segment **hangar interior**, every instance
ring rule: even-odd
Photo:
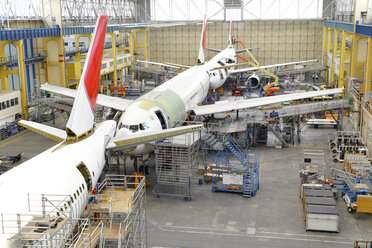
[[[372,0],[114,0],[5,0],[0,3],[0,225],[0,246],[9,247],[317,247],[372,247],[372,133]],[[97,96],[91,97],[89,82],[85,80],[84,68],[94,67],[89,60],[98,61]],[[75,113],[83,90],[90,102],[88,112],[93,111],[91,117]],[[73,116],[81,126],[92,118],[91,128],[79,134],[73,129]],[[102,56],[90,58],[90,54],[98,39],[102,39]],[[101,38],[95,28],[100,25],[102,16],[108,16],[106,29]],[[90,141],[110,125],[114,125],[101,140]],[[233,56],[227,55],[229,49],[233,51]]]

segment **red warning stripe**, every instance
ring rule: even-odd
[[[87,64],[84,78],[84,82],[91,104],[94,111],[95,111],[96,102],[99,85],[100,73],[103,54],[103,50],[105,41],[106,28],[107,24],[108,16],[100,16],[96,29],[93,42],[88,54],[89,58],[88,64]]]
[[[203,25],[203,34],[202,38],[203,36],[202,41],[203,51],[205,51],[205,43],[206,29],[206,16],[205,14]]]

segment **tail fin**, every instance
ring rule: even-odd
[[[198,59],[198,64],[201,64],[205,62],[205,58],[204,54],[205,48],[205,43],[206,27],[206,15],[205,15],[202,29],[201,36],[199,52]]]
[[[97,22],[86,60],[77,92],[72,110],[66,128],[66,132],[68,136],[72,137],[76,136],[77,137],[85,133],[93,128],[94,120],[94,115],[99,84],[101,65],[103,53],[108,16],[100,16]]]
[[[233,43],[232,42],[232,21],[230,21],[229,37],[228,42],[228,47],[232,47]]]

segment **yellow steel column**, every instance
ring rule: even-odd
[[[56,39],[58,44],[59,58],[59,67],[60,75],[61,83],[60,81],[62,87],[66,87],[66,68],[65,55],[64,48],[63,31],[61,27],[61,37],[57,37]]]
[[[148,59],[147,48],[147,29],[143,29],[144,39],[143,43],[144,55],[144,60],[147,60]]]
[[[345,81],[344,63],[345,61],[346,37],[346,32],[344,31],[342,31],[341,44],[341,50],[340,63],[339,74],[339,78],[338,87],[340,88],[344,87]]]
[[[27,92],[26,77],[25,73],[24,48],[23,40],[18,40],[14,42],[18,48],[18,53],[19,59],[18,63],[20,74],[21,92],[21,100],[22,112],[26,120],[28,119],[28,107]]]
[[[8,90],[8,79],[6,71],[6,65],[2,65],[4,66],[0,66],[0,71],[1,85],[1,89],[4,90]],[[0,58],[4,60],[5,60],[5,53],[4,49],[7,44],[9,44],[9,42],[5,41],[1,41],[0,44]]]
[[[355,77],[356,75],[357,60],[358,42],[360,38],[357,34],[353,33],[352,44],[351,64],[350,67],[350,77]]]
[[[326,48],[327,52],[326,57],[326,69],[327,67],[326,74],[326,84],[328,85],[330,80],[329,76],[329,72],[332,66],[331,63],[328,58],[328,54],[330,54],[332,45],[332,35],[331,28],[328,27],[327,30],[327,44]]]
[[[131,30],[129,33],[129,50],[132,57],[134,54],[134,30]]]
[[[367,42],[367,53],[365,69],[365,92],[370,92],[372,87],[371,85],[372,83],[372,38],[370,37],[369,37]]]
[[[115,34],[114,32],[110,32],[109,35],[111,35],[112,44],[112,48],[111,52],[113,60],[114,72],[113,71],[114,82],[114,86],[117,86],[117,59],[116,54],[117,56],[116,45],[116,39]]]
[[[323,30],[322,43],[322,63],[326,65],[326,53],[327,37],[327,29],[329,29],[325,26],[323,26]]]
[[[332,61],[331,78],[331,84],[334,85],[335,77],[335,59],[337,55],[337,47],[338,35],[339,31],[336,29],[334,29],[333,44],[333,50]]]

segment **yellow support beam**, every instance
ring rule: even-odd
[[[325,64],[327,63],[326,61],[327,55],[326,55],[327,39],[327,35],[328,27],[324,26],[323,27],[322,45],[322,60],[323,64],[327,65]]]
[[[334,85],[335,77],[335,59],[338,53],[337,40],[338,42],[338,35],[339,31],[336,29],[334,29],[333,32],[333,49],[332,54],[333,52],[332,59],[331,76],[331,84]]]
[[[114,32],[108,32],[107,34],[111,36],[112,44],[112,48],[110,52],[112,56],[113,60],[114,71],[113,72],[113,78],[114,86],[117,86],[117,62],[116,41],[116,37]]]
[[[371,85],[372,83],[372,38],[370,37],[369,36],[367,43],[367,53],[365,69],[365,92],[370,92],[372,87]]]
[[[27,90],[26,80],[25,69],[25,62],[24,57],[25,59],[23,40],[16,40],[18,41],[14,41],[14,42],[18,49],[18,53],[19,59],[18,63],[20,74],[20,78],[21,98],[21,102],[22,112],[26,121],[28,118],[28,109]]]
[[[356,75],[357,59],[358,43],[360,39],[360,36],[354,33],[353,35],[352,42],[352,49],[351,58],[350,73],[350,77],[355,77]]]
[[[4,90],[8,90],[8,76],[6,72],[7,71],[6,66],[7,65],[2,65],[4,66],[0,66],[0,71],[1,85],[1,89]],[[5,60],[5,52],[4,50],[5,46],[9,44],[10,43],[6,41],[2,41],[1,43],[0,41],[0,58],[4,58]]]
[[[328,27],[327,30],[327,43],[326,48],[327,52],[326,57],[326,64],[327,68],[326,75],[326,84],[328,85],[330,80],[332,80],[329,77],[329,71],[332,66],[331,64],[332,62],[328,60],[328,54],[330,54],[332,46],[332,29]]]
[[[144,49],[144,59],[146,60],[148,59],[147,46],[147,30],[145,29],[143,29],[144,39],[143,47]]]
[[[342,31],[341,42],[341,50],[340,63],[339,74],[339,78],[338,87],[340,88],[344,87],[345,81],[345,72],[344,68],[346,47],[346,32],[344,31]]]

